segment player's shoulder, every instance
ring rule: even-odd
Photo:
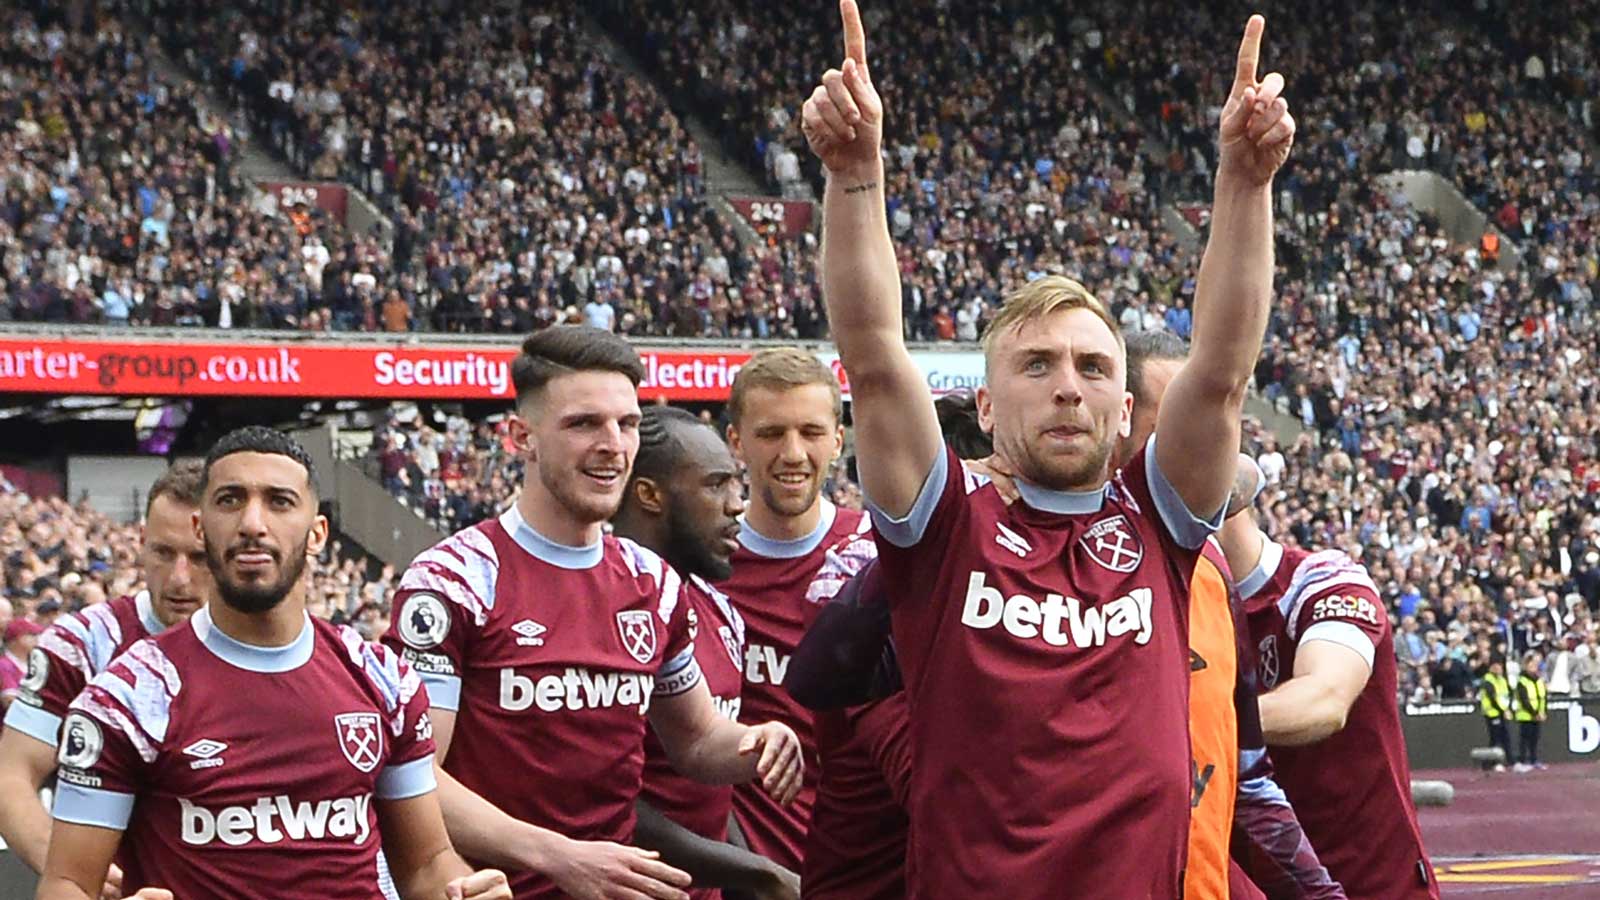
[[[841,535],[823,548],[822,558],[816,574],[807,587],[806,599],[813,603],[825,603],[836,596],[843,584],[856,575],[878,558],[879,548],[871,530],[869,518],[864,517],[853,529]]]
[[[491,519],[455,533],[419,554],[403,573],[397,590],[402,600],[412,595],[429,595],[441,605],[438,612],[443,615],[445,603],[458,607],[479,626],[484,623],[495,606],[502,565],[502,549],[496,537],[497,520]]]
[[[1377,588],[1365,566],[1342,550],[1334,549],[1311,551],[1300,548],[1285,548],[1283,566],[1291,572],[1290,592],[1311,596],[1334,590],[1370,593],[1375,599],[1378,595]]]
[[[140,626],[135,598],[126,596],[90,606],[59,618],[41,635],[37,646],[88,674],[104,670],[114,656],[133,642],[148,635]]]
[[[402,708],[409,702],[421,686],[420,678],[402,656],[386,645],[365,640],[355,629],[347,625],[336,625],[314,618],[312,627],[317,631],[318,647],[325,647],[358,679],[373,689],[383,702],[385,712],[390,713]]]
[[[187,630],[186,626],[170,629],[161,636],[144,638],[133,643],[101,672],[90,680],[88,686],[71,704],[69,715],[89,716],[124,734],[147,762],[154,759],[160,742],[165,739],[175,703],[185,691],[184,654],[173,638],[176,632]]]
[[[683,595],[684,581],[678,572],[661,556],[653,550],[631,539],[609,534],[603,537],[602,564],[608,566],[621,582],[632,580],[638,593],[656,601],[658,615],[662,621],[670,621]],[[620,582],[614,598],[619,604],[628,605],[638,594],[631,598]]]
[[[687,594],[696,598],[716,612],[723,622],[729,625],[742,644],[744,638],[745,624],[742,617],[738,612],[732,600],[720,590],[698,575],[692,575],[684,581],[684,589]]]

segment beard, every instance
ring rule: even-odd
[[[813,477],[806,485],[804,492],[797,497],[787,497],[780,494],[774,487],[774,481],[764,481],[759,491],[762,501],[768,509],[782,517],[790,518],[800,516],[809,511],[816,503],[822,487],[821,478]]]
[[[546,468],[544,461],[534,462],[540,482],[559,504],[578,520],[587,524],[603,522],[613,517],[621,506],[626,480],[626,473],[619,480],[613,494],[599,494],[585,490],[580,486],[585,476],[577,470],[554,470]]]
[[[663,556],[682,575],[697,575],[710,582],[722,581],[732,575],[731,560],[717,552],[712,542],[720,543],[721,533],[704,534],[704,525],[693,521],[675,505],[669,505],[666,514],[667,537]]]
[[[997,431],[995,436],[996,448],[1017,468],[1017,474],[1027,481],[1049,490],[1078,492],[1095,490],[1101,487],[1110,474],[1109,463],[1117,444],[1117,436],[1114,431],[1108,439],[1096,438],[1096,442],[1085,450],[1072,454],[1044,453],[1041,447],[1011,436],[1002,437]]]
[[[278,577],[270,583],[250,583],[234,580],[227,570],[225,553],[207,538],[204,544],[209,566],[213,575],[218,597],[231,608],[245,614],[260,614],[271,610],[282,603],[305,570],[309,532],[286,560],[275,551],[270,551],[277,565]],[[258,550],[263,548],[240,548]]]

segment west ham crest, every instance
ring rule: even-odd
[[[616,617],[620,636],[624,647],[639,663],[648,664],[655,658],[657,646],[655,626],[652,615],[648,610],[628,610],[617,613]]]
[[[1277,685],[1280,672],[1280,663],[1276,643],[1276,635],[1268,635],[1259,642],[1259,666],[1261,677],[1261,688],[1268,691]]]
[[[1136,570],[1142,560],[1142,543],[1123,515],[1116,515],[1097,522],[1080,538],[1080,542],[1094,561],[1108,570],[1119,573],[1128,573]]]
[[[373,771],[378,765],[382,756],[383,731],[380,716],[374,712],[359,712],[335,715],[334,720],[341,750],[348,761],[358,770],[364,773]]]
[[[718,633],[735,667],[742,668],[743,664],[743,655],[739,640],[730,626],[724,625],[718,627]]]

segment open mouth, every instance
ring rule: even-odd
[[[774,480],[785,487],[792,489],[804,488],[812,481],[813,475],[807,472],[782,472],[774,476]]]
[[[609,490],[620,485],[624,477],[624,471],[619,467],[595,467],[582,469],[583,476],[598,487]]]

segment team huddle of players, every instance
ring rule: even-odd
[[[1222,121],[1212,233],[1199,273],[1192,348],[1168,336],[1123,336],[1097,299],[1066,278],[1044,277],[1012,293],[984,336],[988,383],[975,397],[932,400],[902,340],[898,265],[885,219],[879,98],[854,0],[843,0],[845,57],[804,105],[804,131],[827,172],[821,276],[833,333],[851,382],[856,461],[869,512],[835,508],[821,490],[845,440],[838,380],[801,349],[763,350],[736,376],[725,437],[682,411],[638,404],[641,361],[621,338],[568,325],[529,336],[513,366],[512,436],[526,467],[514,505],[422,553],[403,574],[390,633],[377,645],[306,615],[305,563],[327,540],[311,458],[281,432],[248,427],[224,437],[201,464],[178,465],[151,488],[142,555],[146,591],[63,618],[42,636],[0,739],[0,835],[42,875],[39,898],[719,898],[1437,898],[1409,794],[1388,614],[1358,561],[1272,543],[1250,517],[1260,474],[1239,452],[1241,403],[1264,331],[1273,285],[1271,184],[1294,139],[1280,75],[1255,76],[1263,21],[1248,23]],[[54,772],[59,779],[51,812],[36,793]]]

